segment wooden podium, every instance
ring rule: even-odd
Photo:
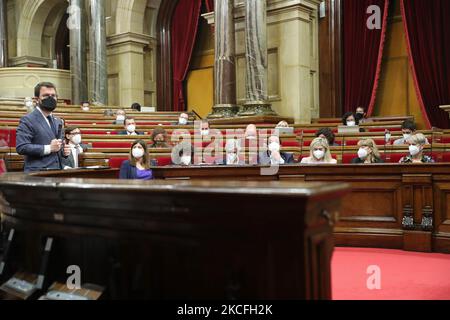
[[[55,238],[47,274],[49,285],[55,281],[66,283],[68,265],[80,266],[82,283],[93,283],[106,287],[105,297],[116,299],[331,299],[330,263],[333,251],[333,228],[340,207],[341,197],[348,192],[347,184],[264,181],[247,182],[217,181],[160,181],[142,182],[93,179],[72,179],[33,177],[22,174],[6,174],[0,180],[0,190],[3,195],[3,222],[6,228],[16,228],[18,241],[14,246],[14,264],[31,273],[39,268],[39,252],[42,238],[50,236]]]

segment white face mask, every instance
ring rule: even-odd
[[[368,151],[364,148],[360,148],[358,152],[358,157],[363,160],[367,158],[368,156]]]
[[[136,129],[136,126],[134,125],[131,125],[127,126],[127,131],[130,133],[134,133]]]
[[[189,165],[191,162],[191,156],[182,156],[181,159],[181,164],[184,165]]]
[[[71,140],[73,144],[77,145],[81,144],[82,140],[82,138],[80,134],[77,134],[73,136],[72,140]]]
[[[268,148],[270,152],[279,152],[280,150],[280,144],[276,142],[273,142],[269,144]]]
[[[201,131],[201,135],[204,136],[208,136],[209,134],[209,129],[202,129]]]
[[[139,159],[137,158],[142,158],[144,155],[144,150],[139,148],[135,148],[132,150],[132,154],[134,158]]]
[[[347,126],[355,126],[356,124],[356,122],[354,121],[347,121]]]
[[[125,121],[125,116],[123,115],[118,115],[116,118],[116,119],[118,122],[122,122]]]
[[[391,133],[386,133],[385,136],[385,141],[388,142],[390,141],[391,137]]]
[[[186,125],[188,122],[188,120],[184,118],[181,118],[180,116],[179,120],[179,124],[182,125]]]
[[[238,155],[235,153],[228,153],[227,156],[227,164],[230,165],[237,164],[238,162]]]
[[[418,155],[420,152],[420,148],[418,146],[412,145],[410,147],[409,145],[409,150],[411,155],[414,156]]]
[[[410,139],[412,135],[410,134],[403,134],[404,140],[406,141]]]
[[[325,151],[321,150],[315,150],[313,153],[314,157],[318,160],[322,160],[323,159],[325,155]]]

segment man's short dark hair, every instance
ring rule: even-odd
[[[42,87],[53,88],[56,92],[56,87],[53,83],[49,82],[42,82],[37,84],[34,90],[35,97],[39,97],[40,95],[41,89]]]
[[[413,132],[417,130],[416,124],[411,120],[405,120],[402,124],[402,129],[408,129],[412,131]]]

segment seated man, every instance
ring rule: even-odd
[[[178,122],[172,124],[175,125],[189,125],[193,123],[189,121],[189,115],[186,113],[181,113],[179,117],[179,118]]]
[[[127,117],[125,121],[125,122],[124,126],[126,130],[118,133],[120,135],[127,135],[132,136],[139,135],[143,135],[143,133],[139,132],[136,131],[136,123],[134,118],[132,117]]]
[[[82,111],[87,112],[91,111],[90,110],[90,103],[87,101],[83,102],[82,101],[81,107]]]
[[[88,149],[88,145],[82,144],[82,138],[80,129],[77,127],[67,127],[65,130],[65,142],[70,148],[70,154],[67,158],[63,159],[63,165],[64,169],[75,169],[80,167],[79,162],[79,155],[84,153]]]
[[[210,132],[209,122],[206,120],[202,120],[201,122],[201,126],[200,131],[202,136],[208,136]]]
[[[281,148],[280,141],[278,136],[270,136],[268,140],[268,151],[260,152],[258,159],[258,164],[263,165],[279,165],[290,164],[294,162],[293,154],[289,153],[281,152]]]
[[[116,111],[116,120],[112,123],[115,125],[123,125],[125,121],[126,117],[126,113],[125,110],[121,109],[120,109]]]
[[[361,124],[369,122],[367,118],[367,114],[364,108],[362,107],[358,107],[356,110],[355,116],[356,118],[359,122]]]
[[[394,141],[393,145],[405,145],[409,144],[409,140],[415,133],[416,135],[417,128],[416,124],[411,120],[405,120],[402,124],[402,130],[403,138],[398,139]],[[426,138],[426,143],[424,144],[429,144],[428,140]]]
[[[250,140],[256,140],[257,138],[257,129],[256,125],[252,124],[250,124],[246,127],[245,134],[245,139]]]

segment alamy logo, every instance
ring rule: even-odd
[[[67,20],[67,28],[70,30],[76,30],[80,29],[81,11],[80,7],[74,5],[70,5],[67,10],[67,12],[69,16]]]
[[[381,9],[378,5],[372,5],[367,8],[367,14],[371,15],[368,17],[367,22],[367,28],[370,30],[381,30],[382,26],[382,22]]]
[[[368,289],[371,290],[381,290],[381,269],[379,266],[375,265],[369,265],[367,269],[367,273],[369,276],[366,283]]]
[[[72,265],[67,268],[67,272],[66,273],[70,275],[67,280],[66,285],[69,290],[77,290],[81,289],[81,270],[79,266],[75,265]]]

